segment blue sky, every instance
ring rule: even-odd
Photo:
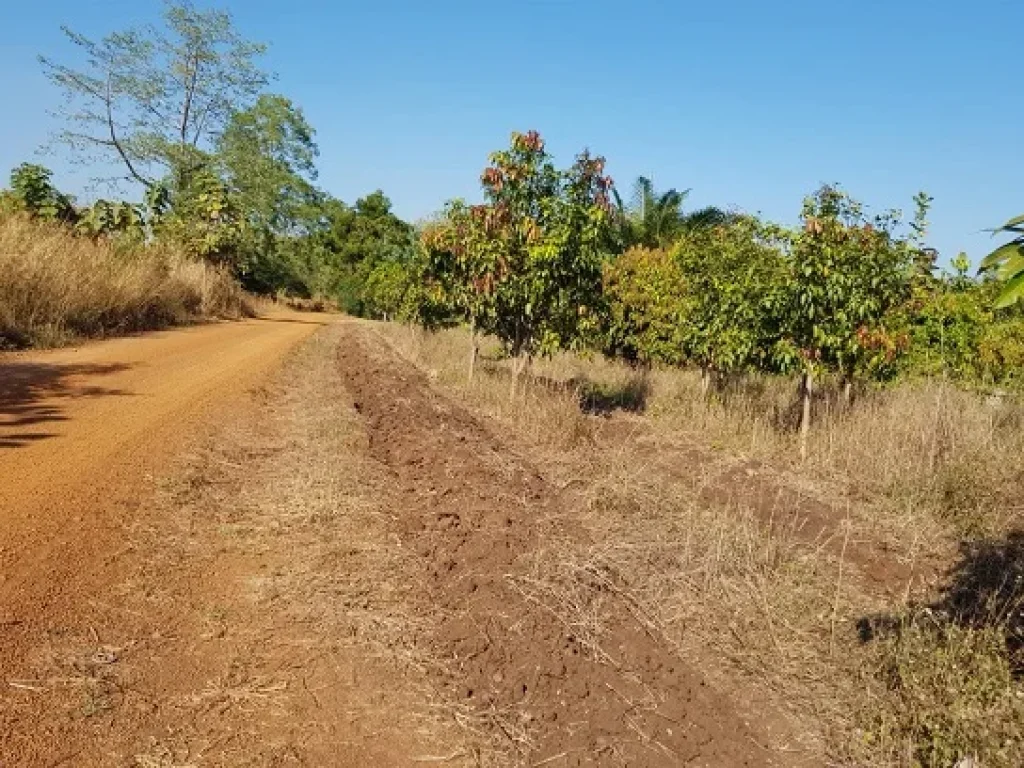
[[[838,181],[872,209],[911,208],[910,197],[921,188],[935,196],[930,239],[947,260],[964,248],[976,263],[994,243],[984,230],[1024,210],[1024,65],[1020,43],[1024,6],[1019,0],[861,0],[855,3],[735,0],[716,3],[583,0],[333,2],[308,0],[238,0],[216,4],[231,9],[243,34],[271,45],[265,64],[279,75],[273,88],[299,103],[318,132],[321,186],[347,201],[376,188],[385,189],[400,214],[413,220],[437,210],[447,198],[478,196],[477,178],[489,152],[506,144],[510,130],[537,128],[565,164],[584,145],[608,158],[610,172],[624,189],[638,173],[653,176],[657,187],[691,188],[690,207],[713,204],[753,211],[787,224],[796,220],[802,196],[824,181]],[[30,158],[55,125],[47,113],[60,97],[40,74],[35,55],[70,56],[60,24],[96,36],[157,17],[159,0],[50,0],[10,3],[0,27],[0,173]],[[41,159],[55,170],[57,184],[86,198],[87,173],[59,154]]]

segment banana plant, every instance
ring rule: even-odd
[[[1024,214],[1010,220],[994,232],[1014,235],[1012,240],[996,249],[983,260],[980,266],[980,272],[991,275],[1004,284],[995,304],[996,308],[1005,308],[1024,298]]]

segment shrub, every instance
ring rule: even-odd
[[[949,768],[968,756],[987,768],[1014,768],[1024,763],[1024,697],[1015,682],[1002,633],[996,628],[967,628],[939,621],[928,614],[906,619],[893,636],[878,643],[878,680],[885,688],[865,730],[866,740],[883,753],[889,752],[899,764],[935,768]]]
[[[607,311],[604,350],[609,356],[619,356],[633,363],[678,365],[684,362],[685,303],[686,297],[685,281],[677,260],[665,250],[634,247],[605,265],[604,272],[604,289]]]

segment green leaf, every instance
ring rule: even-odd
[[[1003,225],[1002,230],[1010,229],[1018,226],[1024,224],[1024,214],[1023,214],[1016,217],[1012,218],[1007,222]]]
[[[1019,274],[1024,273],[1024,246],[1002,263],[999,268],[997,273],[999,278],[1005,280],[1011,279]]]
[[[1021,272],[1015,277],[1008,281],[995,303],[995,308],[1000,309],[1007,308],[1020,300],[1024,299],[1024,272]]]
[[[998,268],[1002,262],[1021,251],[1024,246],[1015,242],[1010,242],[996,249],[982,260],[979,268],[979,272],[986,272]]]

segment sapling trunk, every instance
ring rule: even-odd
[[[707,398],[710,389],[711,375],[711,371],[709,366],[705,364],[701,364],[701,391],[703,397]]]
[[[520,380],[529,367],[531,359],[530,355],[520,352],[513,360],[513,373],[510,394],[510,402],[514,402],[517,393]]]
[[[479,353],[478,336],[475,323],[471,323],[470,328],[470,335],[471,347],[468,368],[468,379],[470,383],[474,380],[475,368]]]
[[[800,454],[801,460],[806,460],[808,452],[808,441],[811,422],[811,412],[813,389],[813,376],[811,371],[805,370],[802,377],[801,384],[802,409],[800,427]]]
[[[853,377],[848,375],[843,377],[842,386],[842,400],[844,408],[848,409],[852,406],[853,400]]]

